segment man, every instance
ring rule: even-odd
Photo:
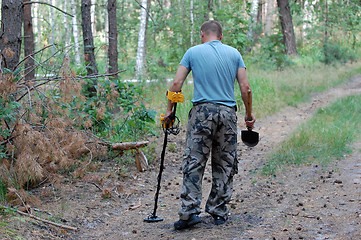
[[[181,191],[181,206],[179,212],[180,220],[174,223],[174,227],[178,230],[190,227],[200,222],[199,215],[201,211],[200,206],[202,195],[202,180],[207,160],[211,153],[212,177],[212,188],[204,210],[213,216],[215,225],[226,223],[229,211],[226,205],[230,200],[233,189],[233,176],[238,172],[237,147],[237,128],[236,105],[234,93],[234,83],[236,78],[238,82],[247,112],[248,110],[248,91],[250,87],[246,72],[246,68],[241,55],[235,48],[222,44],[222,26],[216,21],[207,21],[201,27],[201,36],[202,44],[192,47],[186,52],[181,61],[168,93],[180,92],[183,84],[190,71],[193,73],[194,87],[193,107],[190,111],[188,120],[186,145],[182,167],[183,171],[183,185]],[[171,115],[174,104],[169,99],[165,118]],[[247,127],[253,128],[255,120],[253,114],[251,119],[245,119]]]

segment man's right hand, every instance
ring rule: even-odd
[[[245,119],[246,127],[249,129],[254,129],[254,124],[256,120],[252,112],[251,117],[252,115],[252,119],[248,119],[246,114]]]

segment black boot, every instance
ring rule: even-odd
[[[184,220],[180,219],[180,220],[174,223],[174,226],[175,230],[179,230],[188,228],[192,226],[201,222],[201,220],[197,214],[191,214],[188,220]]]
[[[214,220],[214,224],[217,225],[221,225],[225,223],[227,219],[224,218],[219,216],[213,215]]]

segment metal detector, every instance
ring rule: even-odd
[[[160,169],[159,172],[157,179],[158,180],[157,187],[155,195],[155,201],[154,206],[153,213],[146,218],[145,217],[144,221],[149,223],[163,221],[163,218],[158,217],[156,214],[157,209],[158,205],[158,198],[161,186],[160,187],[161,181],[162,173],[164,169],[164,161],[167,142],[168,134],[172,134],[176,135],[179,134],[180,130],[179,125],[179,119],[175,116],[176,112],[177,102],[183,102],[183,100],[181,101],[176,101],[174,104],[174,110],[172,114],[167,119],[161,116],[161,121],[164,133],[165,133],[163,148],[161,155]],[[173,100],[168,97],[172,102]]]

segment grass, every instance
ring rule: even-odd
[[[300,103],[307,101],[312,94],[323,91],[336,86],[345,82],[354,75],[361,73],[361,62],[351,64],[337,65],[326,65],[319,63],[302,65],[302,61],[299,60],[298,64],[284,71],[279,71],[265,70],[253,65],[248,66],[247,70],[250,83],[253,90],[253,111],[257,119],[276,113],[286,106],[296,106]],[[151,83],[147,84],[146,91],[149,107],[157,111],[157,116],[165,112],[166,108],[166,100],[165,93],[170,86],[171,82],[162,81],[157,83]],[[188,82],[193,80],[190,73],[183,86],[182,92],[185,96],[185,102],[177,105],[177,115],[181,121],[182,126],[187,123],[188,113],[192,106],[191,100],[193,96],[193,84]],[[238,108],[240,114],[244,115],[244,107],[241,99],[239,87],[236,82],[235,93]],[[156,124],[160,125],[158,117]]]
[[[296,106],[300,103],[307,101],[313,93],[321,92],[345,82],[354,75],[361,73],[361,62],[357,63],[343,65],[341,66],[317,64],[307,67],[300,65],[298,65],[283,71],[267,71],[260,69],[256,69],[252,67],[248,70],[249,79],[253,90],[253,107],[256,118],[261,118],[275,113],[287,105]]]
[[[319,109],[312,119],[302,125],[269,156],[269,161],[263,169],[262,172],[267,175],[274,174],[278,169],[287,164],[293,164],[297,165],[315,162],[326,164],[332,160],[338,159],[351,152],[350,144],[361,137],[361,94],[340,99],[335,102],[326,108]]]

